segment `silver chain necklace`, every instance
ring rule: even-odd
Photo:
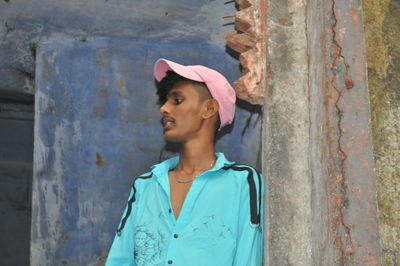
[[[181,179],[177,176],[176,169],[175,169],[173,173],[175,175],[173,175],[175,180],[177,181],[175,182],[182,183],[188,183],[193,182],[194,179],[198,177],[201,173],[205,172],[203,171],[194,177],[188,180],[185,180]],[[214,166],[214,164],[216,159],[215,159],[211,162],[209,170],[210,169]]]

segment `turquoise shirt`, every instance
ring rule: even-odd
[[[127,204],[106,262],[107,266],[135,265],[140,266],[165,265],[192,266],[223,266],[227,265],[250,266],[262,265],[263,241],[263,181],[261,175],[251,167],[227,161],[223,153],[217,153],[217,160],[213,168],[196,177],[186,197],[177,220],[170,205],[170,190],[168,172],[177,166],[180,157],[175,157],[153,166],[151,172],[136,178],[132,186]]]

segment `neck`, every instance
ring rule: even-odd
[[[179,163],[177,167],[180,171],[183,171],[189,174],[194,172],[203,171],[207,170],[211,168],[211,163],[214,167],[216,158],[215,153],[214,147],[213,140],[209,140],[199,141],[199,139],[183,143],[182,148],[180,155],[180,159]]]

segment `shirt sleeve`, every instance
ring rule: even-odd
[[[106,266],[136,266],[134,259],[134,227],[136,212],[136,203],[135,205],[136,190],[131,187],[130,195],[121,220],[113,242],[106,262]]]
[[[246,180],[242,187],[241,200],[241,204],[239,214],[237,245],[235,257],[233,265],[238,266],[261,266],[263,258],[263,231],[264,227],[263,223],[264,191],[264,186],[263,177],[252,168],[248,168],[249,170]],[[257,213],[259,216],[258,220],[259,220],[258,224],[253,222],[257,220],[251,210],[251,209],[257,206]],[[254,203],[254,197],[256,197],[256,206]],[[252,208],[250,203],[251,199],[253,201]]]

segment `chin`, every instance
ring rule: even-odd
[[[165,140],[169,142],[180,143],[181,143],[185,141],[185,139],[182,135],[174,134],[173,130],[168,130],[163,133],[164,140]]]
[[[178,143],[182,142],[181,138],[178,138],[180,137],[175,135],[170,131],[172,130],[169,130],[163,133],[163,135],[164,140],[165,140],[169,142],[174,142]]]

